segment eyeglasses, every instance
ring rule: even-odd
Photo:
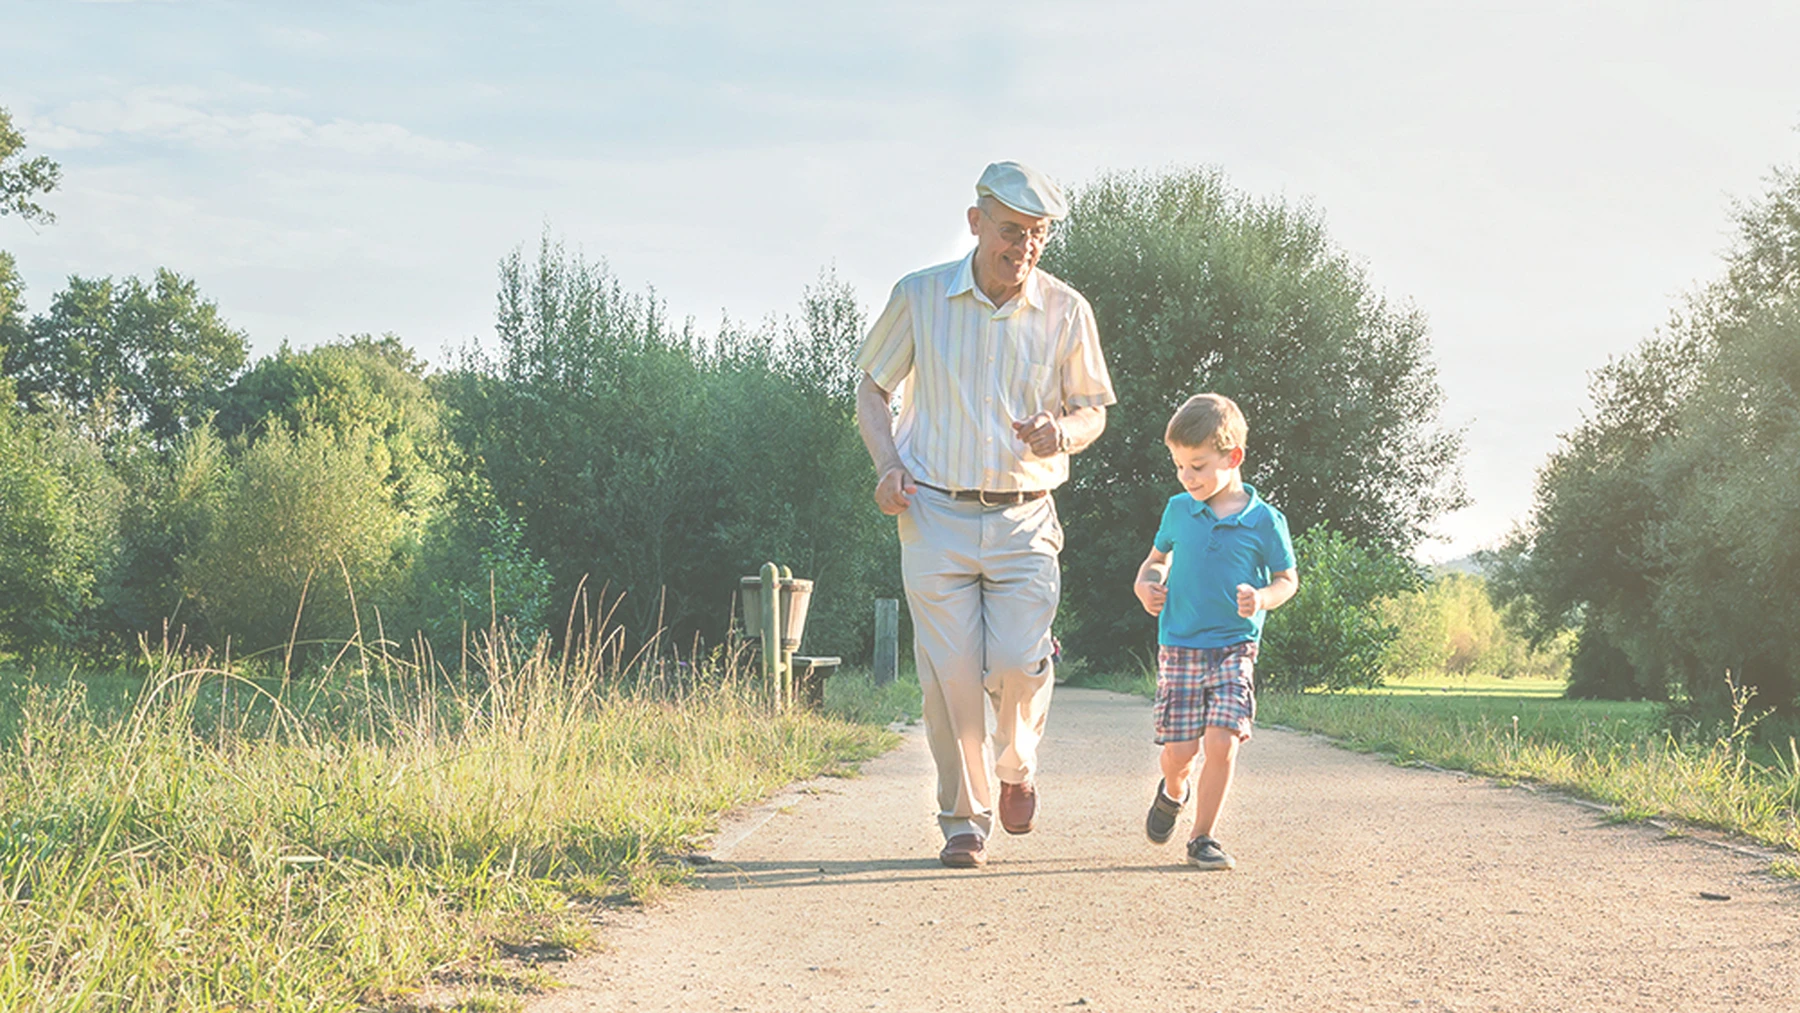
[[[1047,221],[1029,229],[1023,228],[1013,223],[1002,221],[996,218],[983,207],[980,212],[997,226],[1000,237],[1009,247],[1024,242],[1041,247],[1046,244],[1051,234],[1051,223]]]

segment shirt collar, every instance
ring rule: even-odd
[[[1261,508],[1264,504],[1254,487],[1246,483],[1243,488],[1250,498],[1241,510],[1220,522],[1206,501],[1192,498],[1191,512],[1195,516],[1207,516],[1221,523],[1231,523],[1244,524],[1250,521],[1253,512]]]
[[[973,269],[973,258],[975,251],[971,250],[959,263],[947,291],[946,299],[968,294],[985,304],[992,306],[992,301],[976,287]],[[1041,271],[1034,267],[1028,275],[1020,294],[1017,298],[1022,305],[1041,310],[1044,305]]]

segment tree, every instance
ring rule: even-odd
[[[230,637],[238,653],[269,649],[287,642],[297,626],[300,640],[349,638],[365,606],[392,596],[403,565],[404,520],[382,482],[380,436],[365,429],[342,432],[311,425],[296,432],[275,428],[248,446],[225,474],[225,494],[209,500],[200,543],[178,561],[186,588],[199,605],[216,639]]]
[[[123,489],[106,467],[96,447],[86,440],[63,418],[29,415],[16,408],[5,380],[0,378],[0,647],[17,651],[80,646],[85,641],[83,625],[95,602],[96,578],[111,565]]]
[[[1043,266],[1080,289],[1093,305],[1119,401],[1109,412],[1108,434],[1078,459],[1059,503],[1072,536],[1065,554],[1064,630],[1076,650],[1103,654],[1130,648],[1148,635],[1126,587],[1174,484],[1161,432],[1173,409],[1194,392],[1215,391],[1236,399],[1251,422],[1246,478],[1286,513],[1296,533],[1326,522],[1347,538],[1405,556],[1440,515],[1465,503],[1457,471],[1461,437],[1436,421],[1441,400],[1423,315],[1382,299],[1350,257],[1332,245],[1316,212],[1274,200],[1256,202],[1232,190],[1217,171],[1193,170],[1161,174],[1115,174],[1079,190],[1043,259]]]
[[[13,126],[11,116],[7,109],[0,107],[0,217],[15,215],[27,221],[47,224],[54,221],[54,214],[35,202],[34,197],[54,190],[60,180],[60,166],[45,155],[26,160],[23,154],[25,139]]]
[[[1516,610],[1495,606],[1485,578],[1474,574],[1450,572],[1438,575],[1417,591],[1402,594],[1383,603],[1383,614],[1400,632],[1381,659],[1384,674],[1399,676],[1433,674],[1512,676],[1565,676],[1572,636],[1565,635],[1534,649]]]
[[[724,639],[738,580],[771,558],[818,582],[807,637],[808,649],[853,655],[867,647],[871,598],[895,595],[898,567],[891,525],[869,506],[872,468],[856,434],[850,378],[864,320],[851,292],[828,273],[807,292],[799,317],[751,330],[727,323],[712,340],[669,325],[654,299],[625,293],[606,268],[566,254],[546,238],[532,264],[517,252],[502,263],[495,354],[473,354],[441,383],[456,440],[490,484],[499,510],[523,522],[527,550],[550,564],[556,579],[554,599],[565,608],[578,586],[626,595],[615,616],[638,635],[717,643]]]
[[[442,419],[442,405],[427,383],[424,363],[394,334],[377,338],[364,334],[298,352],[285,344],[273,355],[258,361],[217,398],[219,409],[215,421],[222,436],[255,439],[279,429],[294,432],[316,427],[342,435],[364,430],[377,438],[372,462],[394,506],[422,523],[437,508],[443,493],[449,449]]]
[[[1680,692],[1701,706],[1723,709],[1730,699],[1723,674],[1759,690],[1759,703],[1800,712],[1800,654],[1788,633],[1800,617],[1799,492],[1789,463],[1800,447],[1800,174],[1792,169],[1775,172],[1768,193],[1737,208],[1738,232],[1722,278],[1691,297],[1669,327],[1597,373],[1591,388],[1594,406],[1540,471],[1531,515],[1503,554],[1502,586],[1536,615],[1540,632],[1581,623],[1580,642],[1573,658],[1571,693],[1661,697]]]
[[[12,256],[4,251],[0,251],[0,358],[4,357],[5,349],[19,342],[25,332],[24,305],[24,284],[17,274],[15,261]]]
[[[95,630],[100,650],[133,651],[142,637],[156,643],[167,632],[171,639],[198,646],[215,642],[203,613],[196,609],[182,576],[182,560],[203,543],[209,522],[223,511],[223,500],[232,493],[233,465],[227,446],[210,425],[192,429],[162,451],[130,443],[124,453],[113,451],[113,467],[129,490],[119,520],[119,549],[115,565],[101,576]]]
[[[116,416],[116,422],[103,422],[101,429],[140,429],[165,444],[191,428],[212,408],[212,399],[243,366],[246,356],[246,337],[220,319],[216,305],[200,296],[195,282],[160,268],[152,281],[70,278],[68,287],[54,297],[47,313],[33,318],[24,333],[6,347],[0,369],[15,379],[18,397],[30,406],[44,399],[77,412]]]

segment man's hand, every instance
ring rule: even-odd
[[[1259,590],[1248,584],[1240,584],[1236,586],[1237,607],[1240,617],[1249,618],[1262,608],[1261,594]]]
[[[1167,588],[1164,584],[1154,581],[1139,579],[1134,584],[1134,591],[1146,611],[1152,615],[1159,615],[1165,605],[1167,596]]]
[[[1016,436],[1036,457],[1049,457],[1060,452],[1063,435],[1062,426],[1056,417],[1047,412],[1038,412],[1026,420],[1011,422]]]
[[[917,494],[917,487],[912,477],[904,467],[894,467],[885,472],[879,480],[873,496],[882,513],[895,516],[909,508],[910,497]]]

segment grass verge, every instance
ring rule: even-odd
[[[299,1010],[506,1009],[545,980],[532,964],[582,945],[597,902],[643,899],[685,876],[678,857],[714,826],[717,815],[797,779],[838,771],[893,744],[886,728],[825,716],[774,711],[727,658],[676,667],[679,682],[599,648],[557,658],[542,649],[519,658],[491,649],[477,679],[446,687],[385,662],[326,672],[282,689],[229,670],[162,659],[125,707],[95,705],[81,680],[16,686],[0,750],[0,1010]],[[850,679],[838,694],[873,715],[884,698],[856,696]]]
[[[1377,690],[1338,694],[1260,694],[1257,721],[1319,733],[1349,748],[1510,781],[1544,784],[1613,807],[1624,819],[1667,818],[1735,833],[1789,851],[1800,850],[1800,750],[1790,738],[1775,748],[1754,738],[1755,714],[1741,696],[1731,722],[1678,738],[1668,732],[1663,705],[1644,702],[1580,701],[1560,698],[1561,684],[1550,680],[1441,678],[1400,681]],[[1084,680],[1082,684],[1153,697],[1155,674],[1137,669]]]

